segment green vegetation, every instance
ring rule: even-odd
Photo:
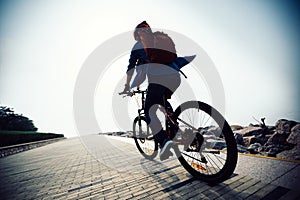
[[[0,147],[8,146],[25,143],[33,142],[41,140],[51,139],[60,137],[64,137],[64,135],[60,134],[48,133],[44,133],[36,132],[38,129],[34,126],[33,121],[26,117],[20,114],[15,114],[12,108],[9,108],[4,106],[0,106]]]
[[[13,109],[5,106],[0,106],[0,130],[7,130],[26,131],[36,131],[38,130],[34,125],[33,121],[23,115],[14,113]]]
[[[44,133],[32,131],[21,131],[7,130],[0,130],[0,134],[46,134],[48,133]]]
[[[55,138],[64,137],[64,135],[62,134],[47,133],[43,133],[28,131],[0,131],[0,147],[8,146],[13,145],[25,143],[33,142],[41,140],[51,139]]]

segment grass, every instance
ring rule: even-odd
[[[48,134],[50,133],[46,133],[31,131],[16,131],[12,130],[14,131],[9,130],[9,131],[4,130],[0,130],[0,134]],[[51,134],[53,134],[52,132]]]
[[[1,130],[0,133],[0,147],[8,146],[13,145],[25,143],[38,141],[40,140],[51,139],[55,138],[64,137],[64,135],[63,134],[45,133],[30,131],[5,131]]]

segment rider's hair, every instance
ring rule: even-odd
[[[144,31],[150,33],[152,33],[151,27],[149,25],[146,21],[144,21],[142,22],[136,26],[134,33],[134,36],[135,40],[139,41],[140,39],[138,33],[138,31]]]

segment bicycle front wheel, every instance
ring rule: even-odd
[[[237,163],[237,145],[231,128],[221,114],[215,109],[209,105],[198,101],[188,101],[179,106],[175,111],[174,117],[177,119],[179,129],[176,137],[179,145],[175,150],[179,160],[183,167],[193,176],[206,182],[215,183],[221,182],[230,177],[233,173]]]
[[[142,116],[140,118],[139,116],[135,118],[133,125],[133,137],[135,141],[136,146],[140,153],[147,159],[151,160],[155,158],[157,154],[158,146],[157,142],[155,142],[152,134],[151,133],[149,126],[147,125],[146,118]]]

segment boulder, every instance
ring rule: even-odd
[[[261,133],[262,128],[260,127],[255,127],[249,126],[251,127],[247,127],[240,130],[234,131],[234,133],[236,133],[240,134],[244,137],[256,135],[262,134]]]
[[[276,129],[276,131],[278,134],[289,135],[291,132],[292,127],[296,125],[296,122],[294,121],[292,121],[284,119],[281,119],[277,121],[275,125]]]
[[[250,146],[252,144],[257,143],[261,143],[259,144],[263,145],[267,142],[270,137],[270,135],[264,135],[260,134],[262,135],[254,136],[243,137],[244,139],[245,146]]]
[[[295,146],[293,149],[289,150],[283,151],[277,154],[276,157],[285,159],[294,160],[300,160],[300,148],[299,146]]]
[[[243,146],[247,146],[246,147],[250,145],[250,141],[253,136],[249,136],[247,137],[243,137],[243,140],[245,145]]]
[[[245,147],[241,145],[237,145],[237,148],[238,152],[243,153],[249,153],[246,147]]]
[[[207,130],[202,130],[204,131],[206,135],[213,135],[217,137],[219,137],[222,133],[222,131],[220,127],[211,127],[207,128]]]
[[[243,129],[243,127],[239,125],[232,125],[230,126],[233,132],[234,131]]]
[[[259,151],[264,151],[266,152],[268,156],[276,157],[276,153],[277,154],[283,151],[292,149],[294,145],[289,143],[286,141],[288,136],[288,135],[280,133],[275,132],[268,140],[264,145],[264,146],[259,149]]]
[[[243,145],[245,145],[243,137],[241,134],[235,133],[234,136],[237,144],[245,146]]]
[[[300,123],[296,124],[291,130],[291,133],[287,139],[287,142],[293,144],[297,144],[299,147],[300,143]]]
[[[252,136],[250,139],[250,145],[256,143],[258,143],[263,144],[264,142],[263,143],[263,138],[258,136]]]
[[[266,153],[267,156],[272,157],[276,157],[276,153],[277,154],[282,150],[276,147],[272,147],[274,148],[270,148]]]
[[[273,133],[272,134],[276,131],[276,127],[274,126],[267,126],[268,132],[267,134]]]
[[[260,141],[260,139],[255,136],[246,136],[248,137],[244,137],[244,141],[245,145],[243,146],[250,146],[252,144],[256,143]]]
[[[300,123],[290,120],[285,119],[281,119],[276,122],[275,126],[267,126],[264,122],[264,118],[262,118],[262,123],[259,125],[255,125],[251,124],[247,127],[242,128],[238,126],[232,126],[233,131],[235,134],[235,138],[238,145],[246,147],[248,152],[253,153],[262,153],[260,154],[276,157],[285,157],[291,159],[300,159]],[[245,150],[240,147],[241,152]]]
[[[260,127],[260,125],[258,124],[253,124],[251,123],[250,122],[249,127]]]
[[[287,143],[286,141],[287,137],[287,135],[281,134],[280,134],[276,132],[276,133],[273,134],[268,140],[265,144],[265,146],[274,145],[283,145]]]
[[[255,144],[251,144],[248,148],[247,150],[252,154],[257,154],[258,153],[258,149],[262,146],[260,143],[253,143]]]
[[[295,145],[293,149],[283,151],[277,154],[278,159],[279,158],[283,158],[293,160],[300,160],[300,125],[298,122],[298,124],[294,126],[291,130],[291,133],[287,139],[287,142],[291,144]]]
[[[218,149],[219,150],[225,149],[227,147],[225,142],[224,141],[214,140],[213,142],[212,140],[210,144],[207,144],[214,149]]]

